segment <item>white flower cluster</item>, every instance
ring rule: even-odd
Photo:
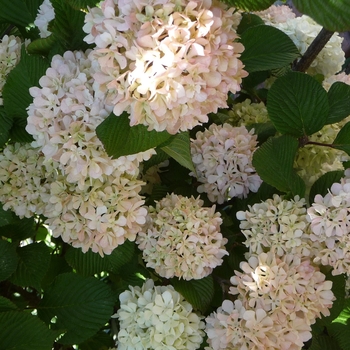
[[[120,302],[120,308],[115,316],[119,320],[120,330],[118,334],[117,345],[118,350],[159,350],[163,349],[172,350],[194,350],[199,348],[203,340],[204,332],[204,322],[200,320],[202,317],[193,312],[192,306],[171,286],[154,286],[153,280],[147,280],[141,288],[137,286],[133,287],[120,294],[119,298]]]
[[[2,92],[4,86],[6,82],[6,79],[11,70],[19,63],[21,50],[21,39],[13,35],[6,35],[1,39],[0,46],[0,106],[3,105]]]
[[[210,274],[215,267],[222,264],[222,257],[228,254],[224,246],[227,242],[220,232],[220,225],[222,222],[219,212],[215,212],[215,206],[208,208],[203,206],[203,201],[199,199],[183,197],[171,193],[160,201],[156,203],[156,207],[149,207],[146,225],[142,229],[139,233],[136,241],[143,252],[143,258],[147,265],[145,266],[154,268],[159,275],[166,278],[170,278],[175,276],[186,280],[195,279],[200,279]]]
[[[51,21],[55,18],[55,14],[54,9],[50,0],[44,0],[42,4],[39,7],[37,15],[35,19],[34,24],[38,27],[39,31],[39,34],[41,38],[45,38],[51,35],[51,33],[48,29],[48,26]]]
[[[240,13],[234,13],[234,9],[226,10],[220,5],[212,5],[210,1],[195,0],[191,1],[179,0],[152,0],[146,3],[139,0],[132,1],[122,0],[105,0],[100,4],[101,8],[91,8],[86,16],[86,23],[83,29],[88,34],[85,39],[86,43],[96,44],[96,48],[91,54],[91,59],[98,61],[99,69],[93,76],[100,85],[100,89],[108,92],[110,103],[114,105],[114,112],[117,116],[126,111],[130,114],[130,126],[141,124],[148,126],[148,130],[167,131],[172,134],[190,129],[197,125],[208,121],[207,114],[226,107],[227,92],[239,92],[241,80],[247,75],[239,58],[244,48],[241,43],[235,42],[238,38],[235,29],[241,17]]]
[[[288,35],[297,47],[301,55],[304,54],[311,43],[322,29],[323,28],[311,18],[305,15],[295,18],[289,15],[290,9],[286,6],[278,6],[278,12],[276,15],[276,7],[265,11],[260,15],[266,24],[274,26]],[[321,74],[327,77],[334,75],[340,71],[345,61],[345,55],[341,45],[343,40],[338,33],[335,33],[320,52],[307,71],[307,73],[314,75]],[[280,15],[283,11],[285,15]]]
[[[347,169],[346,176],[338,183],[334,183],[327,194],[323,197],[320,195],[316,195],[313,204],[307,211],[312,233],[309,238],[320,244],[324,248],[319,250],[314,260],[316,262],[320,262],[324,265],[328,265],[333,267],[332,274],[337,275],[344,273],[350,276],[350,239],[349,235],[350,229],[350,173]]]
[[[204,132],[197,132],[196,139],[191,139],[191,149],[192,159],[197,173],[191,173],[192,176],[196,176],[201,185],[197,189],[199,193],[205,192],[208,196],[209,200],[221,204],[226,200],[233,197],[241,198],[246,197],[249,191],[257,192],[262,182],[252,165],[252,156],[257,147],[257,136],[253,134],[254,130],[248,131],[244,126],[238,127],[234,127],[226,123],[222,125],[211,124]]]
[[[325,275],[316,267],[312,265],[309,259],[303,260],[296,256],[290,254],[279,257],[272,252],[267,252],[252,257],[246,262],[242,262],[240,266],[243,272],[236,272],[230,281],[235,286],[230,288],[230,293],[234,295],[238,294],[238,298],[235,303],[225,300],[219,309],[206,318],[207,326],[208,342],[214,350],[231,348],[236,349],[265,349],[288,350],[292,349],[299,350],[303,347],[303,343],[311,338],[311,326],[322,314],[327,316],[334,300],[334,296],[331,290],[332,282],[325,280]]]
[[[308,234],[308,223],[306,219],[306,204],[305,199],[301,199],[297,196],[292,200],[286,200],[276,194],[271,199],[249,206],[249,210],[237,212],[237,218],[241,221],[240,228],[246,239],[244,243],[249,249],[249,256],[265,252],[270,251],[279,256],[287,254],[294,254],[298,256],[310,256],[312,248],[312,242]]]

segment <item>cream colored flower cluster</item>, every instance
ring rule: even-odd
[[[50,0],[44,0],[42,4],[39,7],[37,15],[35,19],[34,24],[38,27],[39,31],[39,34],[41,38],[45,38],[51,35],[51,33],[48,29],[48,26],[51,21],[55,18],[55,14],[54,9]]]
[[[154,268],[159,275],[166,278],[170,278],[175,276],[186,280],[195,279],[200,279],[210,274],[215,267],[222,264],[222,257],[228,254],[224,245],[227,241],[220,232],[220,226],[222,222],[219,212],[215,212],[215,206],[209,207],[203,207],[203,201],[199,199],[183,197],[171,193],[156,203],[156,207],[149,207],[146,225],[142,229],[138,235],[136,241],[143,252],[143,258],[147,265],[145,266]]]
[[[3,105],[2,92],[4,86],[6,82],[6,79],[11,70],[19,63],[21,50],[21,42],[20,38],[13,35],[6,35],[1,39],[0,46],[0,106]]]
[[[257,147],[257,136],[253,134],[254,130],[248,131],[244,126],[238,127],[234,127],[226,123],[222,125],[211,124],[204,132],[197,132],[196,139],[191,139],[191,150],[192,158],[197,174],[191,173],[192,176],[196,176],[201,185],[197,189],[199,193],[205,192],[208,196],[209,200],[221,204],[232,197],[245,198],[249,191],[256,192],[260,186],[262,181],[255,171],[252,165],[252,156]]]
[[[259,11],[254,13],[259,16],[264,20],[265,24],[272,25],[272,26],[281,23],[283,23],[290,19],[294,19],[296,17],[295,14],[292,9],[288,6],[284,5],[276,6],[277,5],[272,5],[267,9],[263,11]]]
[[[202,317],[193,312],[192,306],[171,286],[154,286],[153,280],[146,280],[141,288],[137,286],[133,287],[120,294],[119,298],[120,302],[120,308],[115,316],[119,320],[120,328],[116,345],[119,350],[159,350],[163,349],[172,350],[194,350],[199,348],[203,340],[204,333],[203,330],[205,326]]]
[[[237,218],[241,221],[240,228],[246,239],[244,243],[249,249],[249,256],[265,252],[270,251],[279,256],[287,254],[294,254],[300,256],[310,256],[312,249],[312,242],[308,234],[308,223],[306,217],[306,204],[305,199],[301,199],[297,196],[291,200],[287,200],[276,194],[272,198],[259,203],[249,206],[249,210],[237,212]]]
[[[277,28],[287,34],[297,47],[301,55],[304,54],[311,43],[322,29],[322,27],[309,17],[305,15],[294,18],[289,15],[290,9],[286,6],[280,6],[276,16],[276,9],[268,10],[264,11],[261,15],[266,24],[271,25]],[[340,71],[345,61],[345,55],[341,45],[343,40],[338,33],[335,33],[320,52],[307,71],[307,73],[314,75],[317,74],[321,74],[327,77],[334,75]],[[285,14],[280,16],[279,14],[284,12]],[[284,11],[283,8],[287,8]]]
[[[92,8],[86,16],[86,23],[83,29],[88,34],[85,38],[86,43],[95,44],[96,48],[89,56],[98,62],[99,70],[93,75],[102,90],[108,93],[110,103],[114,105],[114,112],[117,116],[126,111],[130,114],[130,126],[141,124],[148,126],[148,130],[167,131],[172,134],[190,129],[197,125],[208,121],[207,114],[226,107],[227,92],[239,92],[241,80],[247,75],[239,58],[244,48],[237,40],[238,36],[234,28],[238,25],[241,15],[232,9],[226,11],[221,5],[213,4],[209,1],[195,0],[191,1],[179,0],[152,0],[146,3],[139,0],[133,1],[106,0],[101,3],[101,8]]]
[[[206,319],[207,324],[206,331],[208,335],[208,341],[214,350],[231,348],[236,349],[267,349],[286,350],[293,349],[298,350],[303,347],[303,343],[311,338],[311,325],[322,315],[328,316],[335,296],[331,290],[332,282],[325,280],[325,275],[316,267],[312,265],[309,259],[302,260],[297,256],[288,254],[280,257],[271,252],[252,257],[246,262],[242,262],[240,266],[243,272],[236,272],[230,280],[234,287],[230,287],[230,293],[239,296],[235,304],[225,300],[220,308]]]
[[[346,176],[338,183],[334,183],[324,197],[320,195],[316,195],[313,204],[307,211],[312,233],[310,238],[324,247],[318,251],[314,261],[333,267],[332,274],[337,275],[344,273],[350,275],[350,240],[349,236],[350,226],[350,173],[347,169]]]

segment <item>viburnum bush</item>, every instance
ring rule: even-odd
[[[0,350],[115,350],[218,350],[222,349],[257,350],[350,350],[350,63],[349,50],[343,41],[350,29],[350,0],[296,0],[287,2],[270,0],[103,0],[0,0]]]

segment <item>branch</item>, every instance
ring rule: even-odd
[[[299,61],[295,64],[294,69],[296,71],[304,72],[309,68],[311,64],[332,36],[335,33],[324,28],[322,28],[322,29],[317,36],[310,45],[304,54]]]

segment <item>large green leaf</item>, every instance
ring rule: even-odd
[[[36,317],[26,312],[9,311],[0,313],[0,346],[1,350],[51,350],[57,334],[49,330],[45,324]]]
[[[309,349],[310,350],[344,350],[346,349],[340,347],[335,338],[330,336],[326,334],[320,334],[316,335],[313,335],[312,339],[312,343]]]
[[[310,16],[311,17],[322,26],[331,31],[335,31],[342,32],[350,30],[350,1],[348,0],[293,0],[294,5],[296,6],[299,11]]]
[[[124,113],[120,116],[116,116],[112,113],[108,118],[97,127],[96,132],[99,138],[102,142],[108,154],[114,158],[127,155],[133,154],[144,151],[157,146],[169,139],[171,135],[165,131],[161,132],[152,131],[148,131],[146,126],[142,125],[137,125],[130,128],[128,114]]]
[[[240,58],[244,64],[246,69],[249,73],[257,71],[264,71],[283,67],[294,61],[299,55],[298,49],[289,37],[281,31],[273,27],[265,25],[260,25],[246,29],[241,35],[241,41],[245,48]]]
[[[16,310],[17,308],[17,306],[8,299],[4,297],[0,296],[0,312],[10,311],[12,310]]]
[[[94,335],[94,336],[83,343],[79,345],[79,349],[82,350],[105,350],[113,348],[115,344],[111,335],[106,333],[106,332],[101,331]]]
[[[19,257],[19,260],[17,269],[11,277],[10,281],[17,285],[24,287],[33,287],[40,291],[41,282],[45,275],[49,267],[50,261],[50,249],[46,246],[44,242],[34,243],[21,247],[17,248],[17,253]]]
[[[271,138],[267,141],[259,148],[255,151],[253,158],[253,165],[261,178],[268,184],[275,187],[282,192],[290,192],[294,195],[304,196],[305,188],[305,184],[299,176],[295,172],[293,168],[293,164],[296,152],[298,148],[298,140],[288,135],[284,135],[277,138]]]
[[[8,140],[10,135],[10,130],[13,124],[13,119],[9,116],[7,114],[3,106],[0,106],[0,147],[2,148]]]
[[[96,6],[100,1],[101,0],[66,0],[69,5],[78,10],[81,9],[86,9],[89,7],[91,8]]]
[[[118,272],[121,267],[130,262],[134,255],[135,249],[135,243],[128,240],[126,240],[123,244],[114,249],[112,253],[106,257],[109,263],[109,267],[108,268],[109,270],[114,272]]]
[[[58,329],[62,329],[66,331],[65,335],[58,341],[63,344],[74,344],[83,342],[93,336],[109,319],[113,312],[114,299],[111,291],[108,285],[93,277],[84,277],[80,275],[72,273],[60,274],[45,292],[43,298],[37,309],[39,317],[54,328]],[[55,318],[55,323],[51,323],[52,318]]]
[[[350,115],[350,86],[344,83],[340,82],[335,82],[337,83],[333,83],[328,93],[329,109],[329,115],[327,119],[327,124],[332,124],[340,121]]]
[[[52,48],[53,48],[57,41],[57,37],[53,32],[51,35],[45,38],[39,38],[31,42],[27,47],[27,52],[30,54],[35,54],[44,55],[46,56]]]
[[[266,9],[272,5],[275,1],[276,0],[224,0],[224,2],[234,6],[240,9],[248,11],[257,11]]]
[[[272,86],[268,94],[267,107],[270,118],[278,131],[284,134],[289,134],[298,137],[306,135],[310,135],[320,130],[325,124],[328,116],[329,110],[327,95],[321,84],[310,76],[299,72],[292,72],[276,80]]]
[[[0,281],[6,280],[9,277],[15,272],[17,265],[18,261],[18,257],[16,253],[16,247],[15,245],[4,240],[0,240]]]
[[[161,147],[162,150],[174,159],[181,165],[195,173],[195,169],[192,160],[190,148],[190,137],[188,132],[183,132],[176,135],[172,138],[170,143],[163,147]]]
[[[5,226],[11,223],[13,219],[14,214],[10,210],[6,211],[4,210],[2,205],[0,203],[0,227]]]
[[[214,281],[211,275],[206,277],[198,280],[193,280],[187,281],[180,279],[174,278],[170,280],[176,291],[177,291],[184,296],[187,301],[196,309],[199,310],[203,313],[207,310],[214,295]]]
[[[344,125],[340,131],[338,133],[336,138],[333,143],[333,147],[337,149],[342,150],[348,154],[349,156],[350,154],[350,122],[348,122],[348,123]]]
[[[237,28],[237,33],[240,34],[241,34],[246,30],[251,27],[258,25],[264,25],[264,20],[263,22],[262,18],[257,15],[250,13],[243,13],[242,16],[242,18]]]
[[[24,0],[0,0],[0,22],[10,23],[18,26],[25,27],[29,24],[33,22],[35,18],[31,14]]]
[[[4,224],[1,229],[1,234],[6,237],[10,238],[13,240],[23,240],[30,237],[34,236],[35,234],[34,226],[35,224],[34,218],[25,218],[21,219],[10,211],[12,218],[9,224]],[[6,220],[10,220],[10,216],[6,216]]]

